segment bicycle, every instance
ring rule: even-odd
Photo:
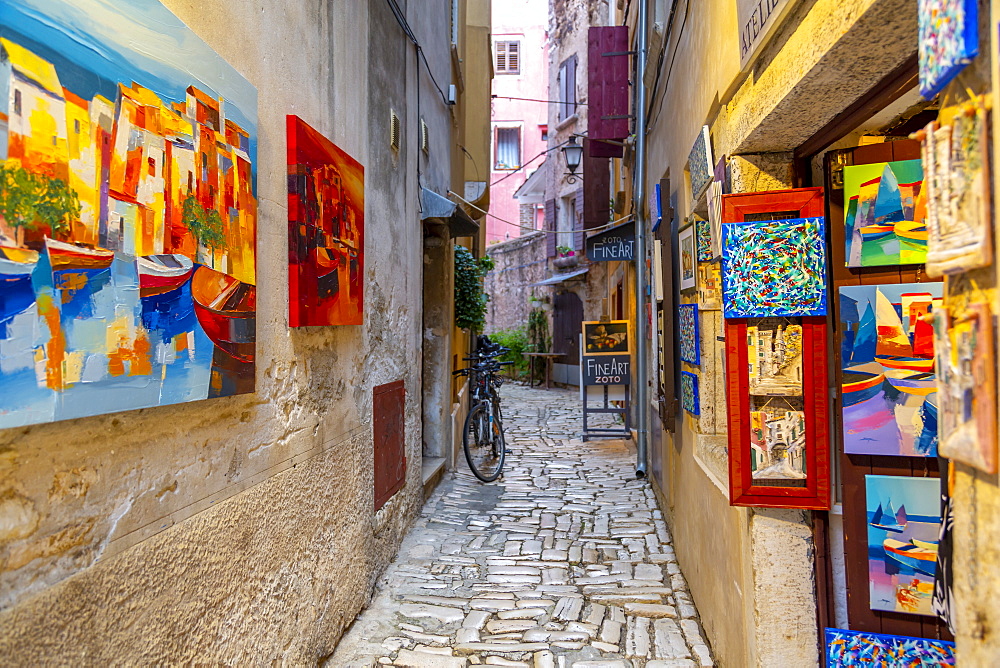
[[[506,453],[500,397],[497,391],[503,383],[503,377],[497,373],[503,367],[514,362],[499,362],[495,359],[510,350],[496,345],[483,335],[474,355],[462,360],[474,362],[470,367],[457,370],[452,374],[471,377],[471,407],[464,423],[463,436],[463,448],[466,459],[473,474],[483,482],[491,482],[497,479],[502,471]]]

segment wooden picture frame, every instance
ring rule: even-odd
[[[677,264],[680,277],[680,290],[683,292],[697,287],[697,249],[694,223],[689,223],[678,230],[678,260]]]

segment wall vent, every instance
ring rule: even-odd
[[[395,111],[390,111],[390,145],[393,150],[399,151],[401,142],[401,122]]]
[[[425,154],[429,153],[429,129],[425,121],[421,118],[421,149]]]

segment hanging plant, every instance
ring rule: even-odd
[[[477,260],[469,250],[462,246],[455,245],[455,322],[457,327],[476,333],[483,331],[489,296],[483,291],[483,278],[494,266],[492,259],[486,256]]]

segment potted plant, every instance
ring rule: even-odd
[[[565,269],[566,268],[577,266],[579,262],[579,258],[574,250],[569,247],[560,245],[556,247],[558,255],[553,262],[556,267]]]

